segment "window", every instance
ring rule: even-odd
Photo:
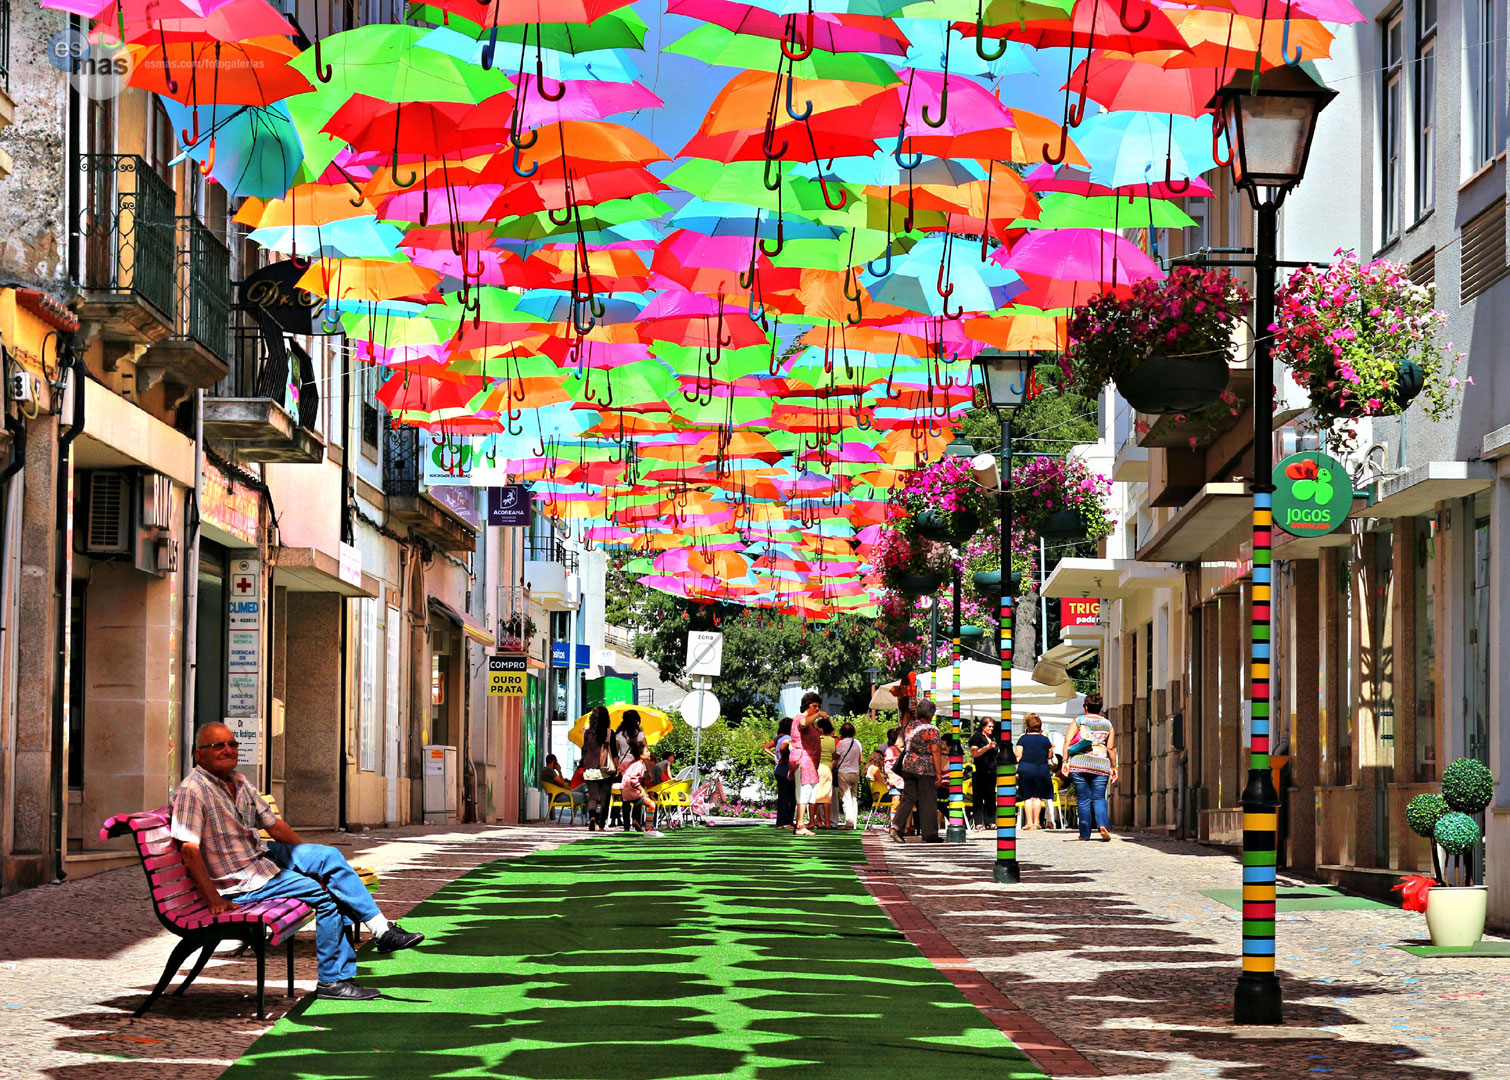
[[[1414,199],[1415,215],[1418,219],[1433,207],[1435,194],[1436,74],[1435,42],[1437,25],[1436,0],[1416,0],[1415,63],[1415,92]]]
[[[1505,144],[1505,83],[1506,79],[1503,0],[1470,0],[1465,5],[1466,92],[1464,96],[1464,144],[1469,172],[1476,171],[1499,154]]]
[[[1401,162],[1403,77],[1403,15],[1398,9],[1384,21],[1382,43],[1382,78],[1380,108],[1380,138],[1382,173],[1380,188],[1381,196],[1381,239],[1387,242],[1398,234],[1400,225],[1400,205],[1402,170]]]
[[[361,374],[361,437],[365,448],[377,449],[382,418],[381,405],[375,395],[381,384],[382,369],[378,364],[358,361],[348,349],[346,362],[348,367],[357,367]]]

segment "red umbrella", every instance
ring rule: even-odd
[[[1061,192],[1086,196],[1103,196],[1118,195],[1128,197],[1165,199],[1184,197],[1212,197],[1214,193],[1207,182],[1198,177],[1191,177],[1188,181],[1158,182],[1151,184],[1122,185],[1115,187],[1092,182],[1084,170],[1063,166],[1056,170],[1047,163],[1042,163],[1025,175],[1023,179],[1029,189],[1035,193]]]
[[[1129,59],[1112,59],[1098,52],[1079,65],[1069,79],[1066,88],[1085,86],[1087,97],[1110,110],[1144,111],[1199,116],[1208,112],[1207,105],[1217,90],[1226,80],[1221,70],[1214,68],[1166,68]]]
[[[984,28],[986,37],[1006,38],[1039,48],[1107,49],[1131,54],[1173,50],[1183,51],[1188,47],[1177,26],[1162,10],[1143,0],[1079,0],[1067,15],[1044,19],[1031,19]],[[954,23],[954,27],[963,36],[975,35],[977,23]]]

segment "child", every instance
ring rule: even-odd
[[[650,765],[654,759],[649,747],[641,745],[639,757],[624,768],[621,780],[621,798],[626,831],[631,831],[634,807],[643,807],[644,835],[654,837],[665,835],[652,827],[655,819],[656,804],[646,791],[644,785]]]

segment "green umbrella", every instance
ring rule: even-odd
[[[862,53],[831,53],[816,49],[801,61],[788,61],[783,54],[780,40],[752,35],[740,34],[715,24],[702,24],[667,47],[666,52],[689,56],[717,66],[770,71],[793,69],[792,73],[802,79],[833,79],[887,86],[902,82],[894,69],[877,57]]]
[[[562,388],[577,401],[590,401],[608,408],[616,406],[625,407],[661,401],[680,400],[680,384],[673,374],[657,361],[639,361],[611,369],[584,372],[581,378],[573,377],[567,379]]]
[[[644,20],[628,7],[602,16],[590,23],[533,23],[497,26],[497,39],[500,48],[506,44],[520,45],[526,33],[533,43],[538,32],[540,45],[544,48],[573,54],[612,49],[642,49],[648,27]],[[490,35],[492,29],[432,5],[410,5],[409,17],[481,39]]]
[[[1195,225],[1195,221],[1182,209],[1170,201],[1157,199],[1137,198],[1132,202],[1117,196],[1086,196],[1070,193],[1051,193],[1040,197],[1040,215],[1036,220],[1022,219],[1013,222],[1009,228],[1048,229],[1073,228],[1187,228]]]

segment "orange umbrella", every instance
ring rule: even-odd
[[[408,263],[356,258],[314,260],[295,286],[319,296],[343,300],[363,300],[374,301],[425,296],[440,282],[439,272]]]
[[[215,40],[175,41],[128,45],[134,63],[129,85],[193,105],[214,103],[264,105],[313,89],[307,79],[287,65],[301,50],[286,38],[270,36],[231,42]]]
[[[359,199],[360,193],[349,186],[309,183],[293,187],[283,198],[268,200],[248,198],[235,215],[234,221],[254,229],[275,226],[298,226],[319,225],[339,220],[376,215],[376,207],[365,199],[360,199],[358,205],[352,205],[353,199]]]

